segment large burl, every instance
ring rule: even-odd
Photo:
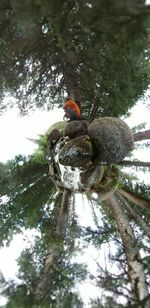
[[[117,118],[111,117],[102,117],[104,118],[99,118],[94,120],[89,126],[88,129],[88,133],[91,138],[92,146],[93,146],[94,158],[100,163],[110,164],[119,162],[125,158],[129,151],[133,150],[133,144],[134,144],[132,132],[131,131],[127,124],[122,120]]]
[[[133,150],[133,144],[134,144],[132,132],[126,123],[122,120],[117,118],[111,117],[104,117],[96,119],[90,124],[86,121],[73,121],[67,124],[64,130],[64,135],[69,137],[71,139],[68,144],[65,145],[61,151],[60,156],[60,162],[65,165],[72,166],[76,167],[84,165],[87,163],[88,158],[94,162],[98,162],[100,164],[110,165],[119,162],[125,158],[129,151]],[[93,151],[93,157],[90,156]],[[86,162],[84,163],[85,158]]]
[[[105,199],[116,190],[119,183],[119,170],[112,165],[124,159],[128,152],[133,149],[133,138],[131,130],[125,122],[119,119],[111,117],[105,117],[94,120],[90,125],[87,121],[72,121],[68,123],[64,127],[57,125],[53,126],[53,130],[49,130],[50,134],[48,136],[48,142],[52,156],[52,158],[49,162],[51,176],[59,188],[65,187],[71,190],[82,191],[89,193],[95,192],[100,195],[102,201]]]

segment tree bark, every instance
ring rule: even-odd
[[[44,261],[43,272],[42,272],[37,286],[34,292],[37,301],[39,302],[43,298],[44,294],[48,294],[49,284],[49,277],[51,273],[55,272],[56,262],[57,258],[59,255],[61,251],[62,243],[64,239],[65,232],[67,224],[67,220],[68,216],[70,191],[68,189],[64,189],[63,196],[62,194],[62,199],[60,208],[57,222],[56,227],[56,231],[54,235],[54,239],[53,243],[51,243]],[[57,272],[57,267],[56,270]]]
[[[118,164],[126,166],[136,166],[139,167],[137,166],[142,167],[150,167],[150,162],[138,161],[132,161],[124,160],[118,163]]]
[[[137,212],[136,213],[134,209],[127,200],[123,197],[119,191],[114,192],[117,194],[119,198],[122,202],[123,203],[124,203],[126,207],[129,211],[131,215],[134,219],[144,232],[145,235],[150,238],[150,229],[138,213]]]
[[[121,236],[127,260],[128,269],[128,273],[129,279],[131,283],[131,286],[134,299],[134,304],[136,303],[138,308],[142,308],[143,306],[140,302],[144,300],[148,295],[148,289],[145,280],[145,276],[142,261],[139,252],[138,248],[134,234],[125,214],[118,201],[115,195],[115,194],[111,198],[106,201],[106,202],[109,207],[116,222],[120,235]],[[149,308],[149,303],[147,302],[144,307]]]
[[[146,131],[135,133],[134,136],[133,134],[134,142],[145,140],[150,139],[150,130],[146,130]]]
[[[126,198],[128,199],[135,204],[141,207],[141,208],[148,209],[150,210],[150,200],[142,197],[138,196],[134,193],[125,189],[126,188],[120,189],[122,188],[118,188],[118,190],[121,194],[122,195]]]
[[[78,103],[78,104],[80,108],[80,92],[79,88],[78,81],[76,69],[76,58],[75,53],[74,51],[70,49],[62,52],[62,62],[63,60],[62,66],[64,81],[66,86],[67,92],[69,97],[73,99]]]
[[[64,189],[63,195],[62,198],[61,205],[58,218],[56,228],[56,232],[57,236],[61,239],[62,238],[63,240],[65,229],[66,229],[66,225],[68,220],[69,208],[69,201],[70,195],[71,193],[69,189]]]

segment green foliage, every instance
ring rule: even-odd
[[[138,195],[142,197],[144,197],[148,199],[150,198],[150,186],[145,184],[146,183],[137,181],[136,182],[135,184],[135,178],[123,176],[123,175],[122,173],[121,182],[121,186],[126,188],[130,191],[133,191]]]
[[[60,122],[57,122],[50,126],[47,131],[47,134],[50,134],[51,133],[53,129],[58,129],[59,131],[63,131],[66,125],[67,124],[63,121],[58,121]]]
[[[112,307],[117,308],[121,308],[125,307],[124,305],[116,303],[116,301],[113,297],[109,296],[108,295],[104,301],[104,303],[102,303],[101,299],[97,298],[99,299],[93,300],[91,302],[91,308],[110,308]]]
[[[48,159],[50,159],[51,155],[51,151],[47,144],[48,137],[50,133],[51,133],[53,129],[58,129],[59,131],[63,131],[65,126],[66,126],[66,122],[62,121],[55,123],[49,127],[44,135],[39,135],[38,139],[30,139],[29,137],[29,140],[38,145],[38,146],[37,150],[35,150],[32,156],[32,160],[38,163],[38,162],[40,163],[47,164]]]
[[[140,143],[136,143],[135,146],[135,151],[136,149],[139,150],[145,149],[150,147],[150,142],[146,141],[148,142]]]
[[[133,135],[134,134],[144,129],[145,129],[146,123],[147,122],[144,122],[140,124],[133,127],[132,130]]]
[[[53,199],[56,192],[54,185],[49,177],[48,172],[48,167],[47,163],[39,162],[33,157],[26,158],[21,156],[19,156],[14,159],[16,160],[9,161],[5,165],[1,163],[0,168],[0,197],[1,202],[0,223],[1,245],[4,240],[9,242],[12,238],[13,234],[17,232],[21,232],[21,228],[33,228],[35,227],[40,228],[41,223],[43,219],[45,205],[51,203]]]
[[[73,241],[72,232],[69,231],[64,239],[61,243],[58,240],[53,227],[56,223],[58,213],[57,212],[57,203],[55,200],[55,205],[48,215],[49,223],[48,224],[50,228],[42,229],[42,233],[36,236],[34,244],[24,250],[18,260],[19,270],[18,277],[20,282],[19,286],[16,281],[8,283],[4,291],[4,295],[7,295],[9,300],[6,307],[19,307],[17,306],[26,307],[65,307],[83,307],[82,301],[76,292],[72,291],[72,289],[77,281],[84,280],[87,274],[86,267],[82,264],[77,263],[71,260],[72,254],[72,243]],[[44,272],[45,266],[45,261],[49,254],[53,254],[55,250],[55,257],[48,270],[46,273]],[[39,299],[38,289],[38,285],[40,280],[42,279],[46,281],[45,287]],[[46,221],[42,223],[46,225]],[[4,279],[3,284],[6,283]]]
[[[22,113],[32,108],[53,108],[54,104],[62,105],[64,91],[71,92],[70,88],[74,85],[80,93],[83,113],[92,119],[100,115],[115,116],[125,115],[130,107],[141,97],[147,89],[149,83],[148,64],[149,60],[148,39],[147,33],[149,25],[148,15],[149,7],[144,5],[144,0],[139,6],[139,1],[125,1],[119,0],[111,1],[95,0],[88,3],[81,1],[58,1],[38,0],[32,1],[9,0],[0,2],[0,50],[1,66],[0,87],[1,99],[6,92],[11,94],[17,99],[16,103]],[[1,110],[7,108],[2,101]],[[70,76],[69,83],[66,75]]]

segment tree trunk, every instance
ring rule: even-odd
[[[61,205],[58,218],[57,222],[56,231],[57,236],[61,239],[61,238],[63,239],[64,238],[64,234],[66,227],[68,219],[69,209],[69,201],[70,195],[71,193],[69,189],[64,189],[63,195],[62,198]]]
[[[128,199],[135,204],[140,206],[141,208],[148,209],[150,210],[150,200],[137,195],[133,192],[129,191],[124,188],[123,189],[119,188],[118,190],[121,194],[122,195],[126,198]]]
[[[65,83],[67,92],[69,97],[73,99],[78,102],[79,108],[80,106],[80,92],[79,88],[77,75],[76,68],[76,58],[75,53],[74,51],[70,49],[70,50],[63,51],[62,56],[62,61],[63,61],[62,65],[64,81]]]
[[[134,142],[145,140],[150,139],[150,130],[146,130],[146,131],[136,133],[133,135],[134,139]]]
[[[57,222],[56,227],[56,231],[54,235],[54,239],[53,243],[51,243],[44,261],[43,272],[42,272],[37,286],[34,292],[36,300],[39,302],[44,296],[44,294],[48,294],[49,290],[49,276],[54,273],[57,269],[56,261],[61,251],[62,247],[62,243],[64,239],[66,227],[67,225],[68,212],[69,208],[68,209],[69,202],[70,192],[68,189],[64,189],[63,196],[62,194],[62,199],[60,208]]]
[[[130,279],[131,283],[131,286],[134,299],[134,304],[137,303],[137,308],[142,308],[143,306],[140,302],[144,300],[148,295],[148,289],[145,280],[145,275],[144,273],[142,261],[139,253],[138,248],[134,234],[125,214],[118,201],[115,195],[115,194],[111,198],[106,201],[108,206],[111,210],[114,220],[115,219],[123,244],[124,247],[127,260],[129,281]],[[149,308],[149,303],[147,302],[144,307]]]
[[[119,198],[129,211],[131,215],[134,219],[144,232],[145,235],[150,238],[150,229],[141,217],[134,209],[127,200],[123,197],[119,191],[114,192],[117,194]]]
[[[138,161],[132,161],[124,160],[118,163],[119,164],[125,166],[136,166],[139,167],[137,166],[142,167],[150,167],[150,162]]]

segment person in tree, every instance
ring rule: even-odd
[[[67,98],[64,105],[64,109],[65,113],[64,117],[67,118],[68,122],[64,130],[64,136],[68,136],[70,138],[74,138],[79,136],[86,135],[87,133],[89,122],[81,117],[81,112],[79,107],[77,103],[73,100],[69,98]]]
[[[70,121],[79,120],[81,115],[80,109],[77,103],[73,100],[69,98],[67,98],[64,105],[64,109],[65,113],[64,117],[66,117],[68,121]]]

